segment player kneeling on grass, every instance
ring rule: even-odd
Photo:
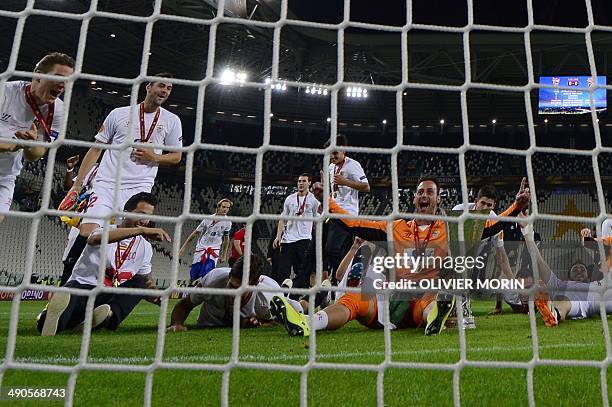
[[[606,315],[612,314],[612,292],[607,290],[600,296],[601,289],[606,285],[606,281],[595,281],[590,283],[574,281],[563,281],[558,278],[546,262],[534,242],[532,225],[521,222],[521,231],[524,236],[530,255],[537,264],[540,278],[548,289],[550,294],[546,295],[544,299],[540,298],[534,302],[543,317],[546,326],[555,327],[562,321],[568,319],[582,319],[600,315],[601,298],[604,302]],[[604,274],[604,280],[609,278],[605,260],[601,266],[601,270]]]
[[[203,328],[212,327],[225,327],[232,326],[233,320],[233,306],[236,296],[230,294],[192,293],[176,304],[172,312],[171,325],[167,330],[172,332],[186,331],[185,321],[193,309],[201,304],[200,311],[197,322],[197,327]],[[263,270],[264,261],[256,255],[251,254],[248,285],[279,291],[246,291],[240,297],[241,305],[240,309],[241,327],[255,327],[271,320],[270,309],[270,302],[273,296],[285,297],[281,292],[281,288],[276,281],[269,277],[261,274]],[[244,262],[242,256],[231,268],[227,267],[215,268],[198,281],[196,287],[202,288],[225,289],[239,289],[242,283]],[[291,309],[298,313],[304,312],[303,305],[296,301],[286,299]]]
[[[119,293],[121,288],[157,288],[151,277],[151,261],[153,253],[151,244],[147,239],[170,242],[170,237],[163,229],[146,227],[150,221],[146,219],[133,219],[127,216],[118,227],[110,226],[108,233],[108,244],[101,248],[103,228],[96,228],[88,237],[86,247],[76,263],[73,271],[65,287],[93,290],[98,283],[98,272],[102,256],[106,256],[106,268],[103,282],[106,287],[119,286],[117,290],[111,293],[106,292],[96,296],[93,313],[92,328],[103,327],[114,331],[143,298],[158,305],[161,298]],[[43,336],[50,336],[67,329],[82,329],[88,297],[64,292],[58,292],[53,295],[44,311],[38,317],[38,328]],[[124,207],[124,211],[136,214],[151,215],[157,202],[155,196],[149,193],[141,192],[129,198]]]

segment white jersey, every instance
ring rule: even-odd
[[[359,211],[359,207],[358,190],[347,186],[337,186],[336,190],[333,180],[335,174],[339,174],[342,175],[349,180],[357,182],[369,182],[360,163],[357,161],[346,156],[343,164],[330,164],[329,168],[330,184],[334,199],[340,206],[351,214],[358,215]]]
[[[0,109],[0,141],[5,140],[16,139],[15,133],[18,131],[29,131],[36,118],[30,106],[27,102],[25,96],[25,88],[30,83],[22,81],[13,81],[11,82],[6,82],[4,88],[4,95]],[[19,175],[23,165],[23,149],[16,152],[0,152],[0,182],[5,181],[13,181]],[[64,108],[63,101],[59,98],[55,100],[53,120],[51,126],[51,138],[55,140],[60,131],[60,126],[64,113]],[[37,125],[38,131],[38,141],[45,141],[45,133],[42,125]],[[46,118],[48,111],[48,105],[40,106],[41,115]]]
[[[601,238],[603,238],[612,237],[612,219],[607,219],[605,220],[604,220],[601,227],[602,231],[602,235]]]
[[[137,274],[144,275],[151,273],[151,262],[153,254],[153,250],[151,245],[143,236],[137,236],[114,243],[109,243],[102,251],[102,245],[96,246],[87,244],[74,267],[73,271],[68,281],[76,281],[81,284],[96,285],[98,280],[99,265],[102,260],[102,255],[106,256],[104,285],[112,286],[112,281],[117,280],[120,284],[129,280]],[[116,260],[117,255],[120,259],[124,259],[118,270]],[[101,234],[104,229],[98,228],[91,234]],[[111,226],[111,230],[116,227]]]
[[[281,243],[290,243],[305,239],[309,240],[312,239],[312,227],[313,223],[312,219],[317,215],[320,203],[309,191],[306,196],[299,196],[297,192],[288,196],[285,200],[282,215],[289,216],[301,216],[305,220],[289,220],[287,221]]]
[[[209,219],[204,219],[195,230],[200,234],[196,244],[196,249],[194,253],[193,263],[200,262],[202,256],[209,252],[215,261],[220,254],[220,251],[223,241],[224,236],[228,236],[232,225],[231,221],[221,221]]]
[[[102,127],[95,137],[97,141],[108,144],[121,144],[127,141],[130,128],[130,115],[133,107],[134,112],[133,119],[131,123],[132,133],[131,132],[132,141],[140,142],[139,105],[115,108],[106,118]],[[122,171],[119,189],[126,189],[147,186],[149,191],[152,187],[158,170],[158,165],[153,163],[141,163],[132,158],[129,152],[123,154]],[[160,115],[156,127],[151,136],[149,143],[174,147],[182,147],[182,127],[179,117],[160,106]],[[114,188],[115,182],[115,177],[122,151],[116,150],[107,150],[102,158],[96,179],[97,183],[107,184]],[[150,128],[156,113],[144,113],[144,121],[145,137]],[[155,154],[161,154],[163,149],[154,149]]]
[[[231,310],[227,308],[226,299],[227,295],[203,294],[191,294],[189,298],[193,305],[197,305],[202,304],[197,323],[198,327],[204,327],[227,326],[232,324],[231,314]],[[266,292],[250,292],[246,301],[242,301],[240,312],[241,318],[246,318],[255,317],[259,320],[270,320],[269,303],[273,296],[282,296],[281,289],[277,282],[270,277],[262,275],[259,279],[257,287],[272,289],[279,289],[278,293],[270,291]],[[198,287],[213,288],[227,288],[231,268],[227,267],[215,268],[199,281]],[[303,312],[301,305],[296,301],[287,299],[298,312]]]
[[[499,248],[504,246],[502,234],[502,230],[499,233],[491,237],[484,239],[481,244],[477,252],[480,253],[486,244],[491,241],[495,247]],[[456,211],[460,211],[464,210],[464,204],[458,204],[451,210]],[[469,211],[476,210],[476,204],[472,202],[467,204]],[[489,219],[494,219],[498,215],[491,209]]]
[[[554,299],[558,296],[565,296],[571,303],[571,308],[567,316],[572,319],[581,319],[599,315],[601,294],[599,292],[606,286],[606,281],[603,280],[587,283],[572,281],[562,281],[552,272],[547,285],[551,292],[550,297]],[[603,297],[606,310],[606,314],[612,314],[612,290],[606,290]],[[612,280],[607,280],[608,287],[612,286]]]

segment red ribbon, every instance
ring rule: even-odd
[[[296,193],[296,197],[298,208],[297,215],[299,216],[303,215],[305,207],[306,201],[307,201],[308,193],[304,198],[303,202],[300,206],[299,195],[299,193]]]
[[[346,157],[340,164],[341,165],[335,165],[334,170],[334,175],[338,175],[343,167],[346,161]],[[338,191],[338,185],[334,182],[333,186],[333,190],[336,191]]]
[[[141,142],[145,143],[149,141],[158,121],[160,114],[160,109],[158,108],[152,123],[147,133],[145,139],[144,109],[144,102],[141,102],[139,108],[140,113],[139,117],[140,121],[140,136]]]
[[[51,126],[53,121],[54,111],[54,103],[48,104],[48,109],[47,116],[48,117],[44,118],[41,111],[39,107],[35,101],[31,92],[31,85],[27,85],[25,89],[25,98],[27,102],[31,108],[37,120],[42,127],[44,131],[46,138],[47,143],[52,141],[51,134]]]
[[[211,257],[215,259],[219,257],[216,253],[214,249],[211,247],[209,247],[204,250],[202,255],[201,258],[201,262],[203,263],[205,262]]]
[[[414,227],[414,235],[413,240],[414,238],[415,249],[417,256],[423,256],[430,240],[432,231],[436,222],[436,220],[429,225],[425,239],[422,247],[420,244],[419,229],[417,224],[415,220]]]

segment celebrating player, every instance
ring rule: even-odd
[[[290,277],[292,269],[297,274],[302,267],[308,246],[312,238],[312,219],[317,215],[320,203],[309,190],[311,183],[311,176],[308,174],[301,174],[297,180],[297,192],[290,195],[285,199],[282,214],[284,216],[300,216],[304,220],[288,220],[280,219],[278,223],[277,232],[273,244],[274,248],[280,247],[278,274],[272,277],[280,284],[286,279]],[[307,286],[310,275],[305,276],[299,276],[298,280],[302,282],[298,286],[303,288]]]
[[[522,231],[530,254],[537,263],[540,278],[549,290],[548,299],[535,300],[535,304],[542,315],[546,326],[555,327],[562,321],[568,319],[582,319],[600,315],[600,297],[604,300],[606,314],[612,314],[612,292],[606,290],[602,298],[599,292],[606,282],[596,281],[590,283],[573,281],[562,281],[557,277],[543,258],[534,241],[532,225],[521,223]],[[603,271],[608,271],[605,262],[601,264]],[[603,243],[608,246],[608,240]],[[605,273],[606,279],[609,273]]]
[[[67,258],[70,262],[65,265],[64,274],[69,274],[74,266],[73,261],[79,257],[91,232],[99,226],[103,225],[106,217],[113,212],[114,189],[119,189],[119,197],[118,208],[122,208],[130,197],[140,192],[151,192],[159,166],[169,166],[178,164],[181,159],[181,152],[166,152],[148,147],[150,143],[172,147],[182,147],[182,129],[179,117],[162,107],[172,92],[172,82],[161,80],[149,83],[146,87],[147,92],[144,100],[136,106],[128,106],[114,109],[106,118],[95,139],[97,143],[119,145],[129,141],[128,136],[132,133],[133,139],[138,145],[128,154],[118,150],[108,150],[103,154],[95,180],[94,190],[89,202],[86,214],[79,228],[80,232]],[[86,176],[102,154],[102,147],[95,146],[90,148],[84,157],[74,184],[68,196],[74,191],[79,192],[83,186]],[[122,167],[119,183],[115,184],[118,166]],[[136,110],[135,120],[131,120],[132,107]],[[155,76],[171,78],[171,75],[162,73]]]
[[[85,249],[77,261],[72,274],[64,287],[92,290],[98,283],[99,265],[104,255],[106,261],[106,268],[103,282],[105,286],[111,287],[115,286],[133,288],[156,288],[151,275],[151,261],[153,254],[152,246],[147,239],[170,242],[170,237],[163,229],[147,227],[149,220],[126,217],[117,227],[111,226],[108,232],[108,245],[101,247],[103,228],[97,228],[89,235]],[[39,316],[38,327],[43,336],[52,336],[61,331],[78,327],[83,322],[88,297],[70,294],[65,292],[58,292],[52,296],[45,311]],[[139,295],[105,293],[97,296],[93,314],[92,329],[103,325],[108,329],[115,330],[143,298],[155,303],[159,303],[159,297],[152,298]],[[129,198],[124,207],[124,211],[137,214],[152,215],[157,201],[151,193],[141,192]]]
[[[341,147],[348,145],[347,139],[344,135],[339,134],[336,139],[336,143],[339,148],[331,153],[330,160],[331,162],[328,169],[329,179],[333,197],[336,202],[345,212],[354,215],[359,215],[359,192],[370,192],[370,186],[361,164],[357,161],[347,156]],[[324,250],[324,253],[328,258],[330,266],[333,270],[337,269],[339,264],[349,249],[352,244],[352,236],[346,232],[345,228],[340,225],[337,220],[329,220],[327,225]],[[329,146],[328,142],[325,147]]]
[[[230,244],[229,233],[232,225],[231,221],[227,220],[204,219],[192,233],[188,237],[183,244],[179,252],[179,257],[183,254],[190,242],[197,236],[197,241],[192,264],[190,270],[190,277],[192,282],[204,276],[216,267],[217,262],[224,263],[227,261]],[[229,199],[224,198],[217,202],[215,216],[226,216],[233,204]]]
[[[393,221],[391,228],[393,234],[392,240],[395,253],[412,253],[412,257],[444,257],[448,254],[446,231],[446,225],[439,221],[433,221],[420,218],[408,221],[402,219]],[[374,298],[363,299],[360,294],[347,293],[335,304],[326,309],[315,314],[315,329],[335,329],[354,319],[364,321],[369,326],[375,322],[372,318],[372,310]],[[421,322],[423,317],[427,315],[426,335],[432,335],[440,332],[454,307],[454,295],[447,301],[444,294],[431,308],[431,312],[424,313],[433,298],[427,294],[414,301],[406,311],[412,310],[411,324]],[[432,177],[424,177],[419,180],[413,202],[417,214],[434,216],[438,211],[440,199],[438,181]],[[388,239],[386,221],[377,221],[341,219],[351,234],[372,242],[381,242],[386,246]],[[424,267],[418,270],[408,267],[396,269],[396,280],[416,280],[437,278],[439,269]],[[529,202],[529,189],[525,187],[525,179],[523,179],[515,201],[503,215],[508,216],[516,216]],[[501,222],[496,222],[483,229],[482,240],[498,234],[502,226]],[[330,196],[329,201],[330,213],[347,213]],[[312,190],[318,198],[322,199],[323,188],[320,183],[315,183]],[[291,314],[287,318],[304,321]]]
[[[503,276],[507,276],[512,274],[511,267],[504,247],[503,234],[501,230],[497,235],[484,239],[476,251],[476,256],[482,256],[485,267],[475,268],[472,274],[472,280],[484,280],[486,277],[486,268],[487,260],[493,246],[495,248],[496,262],[502,271]],[[475,201],[467,204],[468,210],[475,210],[477,211],[486,210],[490,211],[491,218],[487,220],[486,226],[494,223],[497,216],[494,210],[497,203],[497,195],[495,187],[491,185],[485,185],[479,189]],[[469,327],[475,327],[472,315],[464,315],[464,323]],[[464,297],[464,311],[470,310],[469,300],[469,296]],[[501,313],[501,302],[497,302],[497,306],[490,314],[496,314]],[[465,204],[457,204],[452,211],[464,210]],[[466,311],[470,314],[472,311]]]
[[[37,63],[33,73],[39,73],[58,76],[58,80],[40,78],[34,75],[31,83],[20,81],[5,82],[4,93],[0,111],[0,223],[4,218],[4,213],[8,212],[12,201],[16,177],[21,173],[23,157],[29,161],[38,161],[48,150],[43,146],[25,146],[14,142],[14,140],[39,141],[51,142],[57,138],[64,113],[63,101],[59,97],[64,91],[65,82],[59,78],[71,75],[74,70],[74,61],[70,56],[54,52],[46,55]]]
[[[202,328],[209,327],[232,326],[232,313],[235,296],[218,294],[197,294],[189,295],[176,304],[172,312],[171,324],[168,330],[173,332],[186,331],[185,321],[194,308],[202,303],[196,326]],[[242,327],[254,327],[271,319],[270,308],[270,302],[273,296],[282,296],[280,286],[271,278],[262,274],[264,261],[256,255],[251,255],[249,275],[249,285],[259,287],[279,290],[279,292],[266,291],[246,292],[240,297],[241,304],[240,313]],[[227,288],[236,289],[241,287],[244,265],[242,257],[230,268],[216,268],[201,279],[196,287],[213,288]],[[296,301],[285,299],[294,312],[304,312],[302,305]]]

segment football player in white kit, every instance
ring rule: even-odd
[[[197,241],[192,264],[190,270],[190,277],[192,282],[203,277],[208,273],[215,268],[217,263],[226,263],[228,256],[230,245],[229,233],[232,225],[231,221],[227,220],[204,219],[192,233],[188,237],[183,244],[179,252],[179,258],[183,254],[190,242],[197,237]],[[229,199],[224,198],[219,201],[216,206],[215,216],[226,216],[233,204]]]
[[[339,134],[335,142],[339,148],[331,153],[328,170],[331,189],[333,198],[344,210],[355,216],[359,215],[359,192],[369,192],[370,188],[368,180],[360,163],[346,155],[341,146],[349,145],[345,135]],[[338,221],[339,220],[327,220],[324,247],[324,253],[332,270],[337,270],[340,263],[350,248],[353,242],[353,238]]]
[[[533,228],[531,224],[521,224],[521,231],[524,236],[531,257],[536,260],[540,278],[545,284],[549,291],[548,299],[539,299],[534,302],[543,317],[546,326],[554,327],[566,319],[582,319],[600,315],[600,299],[604,301],[606,315],[612,314],[612,291],[608,290],[600,294],[602,287],[612,284],[606,262],[602,260],[602,272],[604,272],[604,280],[587,283],[574,281],[562,281],[557,277],[543,258],[538,248],[535,244],[533,234]],[[604,245],[612,243],[606,239]]]
[[[64,113],[63,101],[58,97],[64,92],[65,82],[58,80],[37,78],[35,74],[31,83],[23,81],[13,81],[5,83],[3,97],[0,109],[0,223],[4,218],[4,214],[9,211],[14,191],[16,177],[20,174],[23,164],[23,158],[29,161],[38,161],[48,150],[43,146],[27,147],[13,142],[14,140],[41,141],[51,142],[57,138]],[[33,72],[59,76],[70,76],[74,70],[74,61],[70,56],[56,52],[47,54],[37,64]]]
[[[153,149],[144,147],[151,143],[173,147],[182,147],[182,126],[178,116],[162,107],[172,92],[172,85],[171,81],[157,80],[146,85],[146,95],[144,100],[136,106],[127,106],[114,109],[105,119],[103,125],[95,136],[96,143],[118,145],[132,141],[140,144],[123,155],[121,150],[106,150],[101,160],[95,180],[94,189],[85,215],[79,228],[80,232],[67,258],[73,262],[67,262],[63,274],[70,274],[75,261],[80,255],[91,232],[104,224],[105,219],[113,212],[113,201],[115,189],[119,188],[119,197],[117,209],[121,209],[130,197],[140,192],[150,192],[154,183],[159,166],[173,166],[181,161],[181,151],[165,152],[160,149]],[[84,157],[74,184],[69,194],[80,191],[87,175],[104,150],[96,146],[90,148]],[[120,160],[122,165],[119,185],[114,184]],[[162,73],[154,76],[171,78],[170,74]]]
[[[273,242],[274,249],[280,246],[278,274],[271,276],[280,284],[286,279],[290,277],[292,269],[297,274],[304,262],[308,246],[312,238],[313,223],[312,219],[317,216],[320,203],[309,190],[311,183],[311,175],[302,173],[297,180],[297,192],[291,194],[285,199],[282,214],[286,216],[300,216],[304,220],[287,220],[279,219],[276,236]],[[296,277],[302,283],[295,286],[306,289],[310,275]]]
[[[99,228],[93,231],[87,240],[87,245],[77,261],[72,274],[64,287],[76,288],[90,290],[96,287],[98,283],[99,265],[102,261],[102,255],[106,258],[106,266],[103,283],[107,287],[149,288],[154,289],[156,285],[151,277],[151,263],[153,252],[151,244],[148,240],[171,241],[170,237],[163,229],[147,227],[149,221],[145,219],[132,219],[126,216],[117,227],[109,226],[108,243],[101,248],[103,229]],[[78,327],[83,322],[88,297],[58,291],[52,296],[45,311],[39,316],[38,327],[43,336],[52,336],[61,331]],[[158,304],[160,297],[147,297],[140,295],[121,294],[116,292],[96,295],[92,324],[93,329],[103,324],[107,329],[115,330],[143,298]],[[146,192],[140,192],[130,198],[123,208],[126,212],[149,215],[153,213],[157,201],[154,195]]]
[[[168,331],[178,332],[187,330],[185,322],[191,311],[202,303],[196,326],[202,328],[213,327],[232,326],[232,318],[233,304],[236,298],[232,295],[192,293],[177,303],[172,312],[171,321]],[[241,327],[255,327],[272,319],[270,301],[277,296],[283,296],[280,286],[270,277],[262,275],[264,260],[255,255],[251,255],[249,275],[249,285],[271,289],[278,289],[278,292],[268,291],[247,291],[240,297],[241,305],[240,311]],[[214,269],[199,281],[197,287],[225,289],[227,288],[236,289],[241,286],[243,274],[243,258],[240,258],[231,268],[225,267]],[[304,309],[301,303],[290,299],[286,299],[287,303],[291,306],[294,312],[304,313]],[[302,327],[307,331],[308,327]]]

